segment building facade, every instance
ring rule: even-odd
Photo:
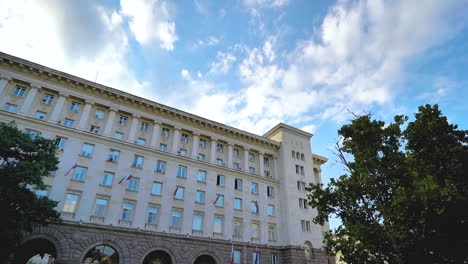
[[[312,153],[310,142],[311,134],[281,123],[262,136],[256,135],[55,70],[0,52],[0,122],[14,122],[33,137],[39,135],[56,140],[59,169],[44,180],[48,190],[36,192],[59,202],[57,209],[61,212],[63,224],[39,227],[25,237],[23,245],[11,258],[11,263],[25,263],[35,255],[48,256],[57,263],[230,263],[232,254],[236,263],[334,263],[333,258],[326,256],[322,250],[323,233],[329,226],[314,225],[311,221],[317,211],[307,205],[305,185],[322,181],[320,166],[328,160]]]

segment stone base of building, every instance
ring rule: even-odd
[[[10,257],[10,264],[25,264],[33,255],[45,253],[52,255],[55,259],[54,264],[77,264],[82,263],[87,253],[94,248],[101,245],[105,245],[115,249],[118,255],[118,264],[136,264],[157,263],[148,261],[148,257],[157,252],[161,252],[168,258],[160,263],[189,264],[220,264],[231,263],[231,247],[241,252],[241,263],[253,263],[252,256],[255,251],[260,253],[259,264],[272,264],[272,255],[276,255],[276,263],[311,264],[335,264],[335,258],[328,256],[320,249],[315,249],[310,259],[306,259],[303,248],[291,246],[285,247],[251,244],[253,243],[230,242],[225,240],[211,239],[157,232],[152,232],[109,226],[104,226],[68,222],[35,228],[33,232],[25,236],[21,248]]]

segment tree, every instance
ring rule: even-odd
[[[468,263],[468,131],[457,130],[457,125],[449,124],[436,105],[420,106],[414,121],[407,123],[408,117],[395,115],[394,122],[387,125],[382,121],[372,120],[370,115],[357,116],[348,124],[343,126],[338,132],[342,140],[337,145],[337,155],[348,172],[337,179],[332,179],[326,187],[321,184],[311,184],[308,188],[309,203],[319,211],[313,222],[323,224],[331,214],[341,219],[342,223],[338,228],[327,233],[324,240],[326,250],[333,255],[341,251],[343,261],[351,263]]]
[[[0,219],[0,243],[3,247],[0,251],[0,259],[6,260],[9,255],[19,243],[25,232],[30,232],[35,225],[45,225],[51,222],[55,222],[60,221],[60,214],[53,209],[57,206],[57,202],[51,200],[46,197],[40,197],[35,194],[34,190],[44,190],[46,187],[42,180],[49,172],[57,169],[58,160],[55,155],[56,149],[54,145],[54,141],[38,136],[34,138],[18,129],[14,123],[7,124],[2,122],[0,126],[0,210],[2,216]]]

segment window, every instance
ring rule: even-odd
[[[107,200],[105,199],[98,199],[100,198],[96,199],[95,206],[93,214],[93,216],[98,217],[104,217],[107,204]]]
[[[156,168],[156,172],[163,173],[165,173],[166,169],[166,162],[164,161],[158,161],[157,164]]]
[[[224,166],[223,160],[221,159],[216,159],[216,163],[217,165]]]
[[[214,229],[214,233],[222,233],[223,231],[223,218],[219,216],[216,216],[214,220],[214,226],[213,231]]]
[[[275,209],[274,205],[268,205],[268,216],[275,216]]]
[[[70,106],[69,110],[76,112],[78,112],[80,107],[80,103],[76,102],[72,102]]]
[[[258,185],[257,183],[253,183],[252,181],[251,186],[251,193],[253,193],[257,194],[258,192]]]
[[[78,201],[80,196],[78,194],[68,193],[66,197],[66,198],[63,209],[62,211],[65,212],[70,213],[74,213],[76,209]]]
[[[310,221],[302,220],[301,219],[301,223],[302,231],[305,232],[309,232],[311,231],[310,226]]]
[[[66,138],[58,137],[56,137],[55,141],[55,145],[57,149],[63,151],[67,140]]]
[[[184,198],[184,187],[177,187],[177,190],[176,190],[174,198],[176,199],[183,200]]]
[[[300,171],[301,175],[304,175],[304,167],[302,166],[300,166]]]
[[[218,194],[217,193],[217,197],[215,202],[215,206],[218,207],[223,207],[224,205],[224,195]]]
[[[35,194],[39,197],[43,197],[47,196],[48,192],[48,190],[35,190]]]
[[[170,130],[167,128],[162,128],[161,133],[161,135],[165,137],[169,137]]]
[[[105,172],[102,178],[101,184],[107,186],[112,186],[113,178],[114,178],[114,174],[109,172]]]
[[[251,204],[251,212],[253,213],[257,213],[259,212],[258,203],[257,201],[252,201]]]
[[[84,181],[87,172],[87,168],[81,167],[77,167],[74,172],[73,179],[73,180],[80,181]]]
[[[17,109],[17,106],[12,104],[7,104],[9,103],[5,104],[4,109],[6,111],[15,113]]]
[[[276,239],[276,228],[274,224],[269,224],[268,227],[268,240],[271,241],[275,241]]]
[[[105,114],[105,111],[101,109],[96,109],[95,114],[95,118],[99,119],[103,119]]]
[[[148,131],[149,127],[149,123],[146,122],[142,122],[140,128],[141,131]]]
[[[217,144],[217,148],[216,146],[217,151],[222,152],[223,152],[224,148],[224,145],[222,144]]]
[[[300,170],[299,171],[300,166],[298,165],[296,165],[296,174],[299,174]]]
[[[264,163],[265,165],[269,165],[270,159],[269,161],[269,157],[264,157]]]
[[[251,232],[252,238],[259,238],[259,233],[260,235],[259,228],[259,224],[257,223],[251,223]]]
[[[301,156],[301,160],[304,161],[305,157],[305,156],[302,152]]]
[[[224,186],[225,180],[225,179],[224,175],[217,175],[217,186]]]
[[[255,157],[253,153],[249,153],[248,156],[249,161],[255,161]]]
[[[303,192],[307,191],[305,190],[306,186],[305,182],[299,181],[297,181],[297,187],[299,191]]]
[[[114,134],[114,138],[118,140],[123,140],[124,134],[119,132],[117,132]]]
[[[118,123],[121,125],[127,125],[128,119],[128,117],[126,116],[121,115],[120,114]]]
[[[183,156],[187,156],[187,150],[185,149],[180,149],[178,153],[179,155]]]
[[[239,163],[234,162],[233,164],[233,168],[236,169],[240,170],[240,168]]]
[[[274,187],[270,186],[267,186],[267,196],[269,197],[273,197],[274,195]]]
[[[63,125],[69,127],[73,127],[74,121],[75,120],[68,119],[66,118],[63,123]]]
[[[39,132],[31,130],[26,130],[26,132],[25,132],[31,139],[32,140],[36,139],[37,137],[38,135],[39,137]]]
[[[235,190],[242,190],[242,180],[240,179],[235,179],[235,187],[234,185]]]
[[[198,159],[201,160],[205,160],[206,156],[205,155],[200,153],[198,156]]]
[[[180,166],[180,164],[178,168],[178,172],[177,176],[180,177],[181,177],[185,178],[186,176],[186,172],[187,168],[184,166]]]
[[[147,144],[146,143],[146,140],[142,138],[138,138],[136,142],[136,144],[143,145]]]
[[[299,207],[303,209],[307,209],[307,199],[305,199],[299,198]]]
[[[234,148],[233,151],[233,156],[235,157],[239,157],[239,149],[238,148]]]
[[[206,139],[201,138],[200,137],[199,144],[202,148],[206,148],[207,144],[207,143]]]
[[[50,94],[45,94],[43,97],[42,102],[48,104],[52,104],[54,99],[54,96]]]
[[[158,208],[156,207],[149,207],[148,210],[147,224],[157,225]]]
[[[237,210],[242,210],[242,199],[238,198],[235,198],[234,201],[234,209]]]
[[[204,203],[205,201],[205,192],[203,191],[197,191],[196,194],[196,201],[194,202],[199,203]]]
[[[234,219],[233,223],[234,229],[234,236],[241,237],[242,237],[242,221],[238,219]]]
[[[116,163],[118,162],[120,154],[120,151],[116,150],[113,150],[111,149],[108,155],[108,157],[107,161],[113,162]]]
[[[172,209],[171,216],[171,227],[180,228],[181,226],[181,211],[173,210]]]
[[[188,137],[190,136],[186,133],[182,133],[181,136],[181,142],[183,142],[187,143],[188,141]]]
[[[17,85],[14,90],[13,93],[13,95],[19,96],[23,96],[26,90],[26,88],[21,86]]]
[[[240,264],[241,262],[241,252],[239,251],[234,250],[234,264]]]
[[[138,178],[130,177],[132,178],[128,181],[127,190],[133,191],[137,191],[138,190],[139,180]]]
[[[159,149],[159,150],[163,151],[167,151],[167,145],[166,144],[162,144],[161,142]]]
[[[253,167],[249,167],[249,173],[254,174],[255,172],[255,168]]]
[[[143,166],[143,158],[144,160],[143,156],[141,156],[135,155],[134,158],[132,166],[136,168],[142,168]]]
[[[121,220],[130,221],[132,220],[134,205],[135,204],[129,203],[123,203],[123,208],[121,218]]]
[[[264,177],[270,177],[270,172],[268,171],[264,171]]]
[[[207,175],[206,171],[199,170],[198,173],[197,181],[202,182],[206,182],[206,173]]]
[[[90,132],[98,134],[100,130],[100,127],[92,125],[91,124],[90,131]]]
[[[271,264],[277,264],[277,255],[276,254],[272,254],[271,257]]]
[[[296,159],[300,159],[300,153],[298,151],[296,154]]]
[[[35,118],[40,119],[46,119],[47,114],[43,112],[37,111],[35,114]]]
[[[162,189],[162,183],[158,182],[153,182],[152,189],[152,190],[151,194],[156,195],[161,195]]]
[[[90,157],[92,156],[94,148],[94,145],[86,144],[84,144],[81,151],[81,156]]]
[[[192,230],[199,231],[201,231],[202,230],[203,216],[202,214],[194,214],[193,221]]]

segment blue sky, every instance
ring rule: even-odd
[[[338,137],[336,131],[353,117],[349,112],[359,113],[370,112],[377,118],[388,121],[396,114],[413,115],[419,105],[438,103],[451,122],[458,124],[463,129],[468,129],[468,55],[467,0],[390,0],[359,1],[277,0],[233,0],[229,1],[189,0],[182,1],[168,0],[1,0],[0,5],[0,50],[5,52],[140,96],[258,134],[263,134],[279,122],[284,122],[315,134],[312,140],[313,152],[330,158],[323,171],[324,182],[344,172],[330,151]],[[332,220],[332,227],[336,227],[338,221]]]

